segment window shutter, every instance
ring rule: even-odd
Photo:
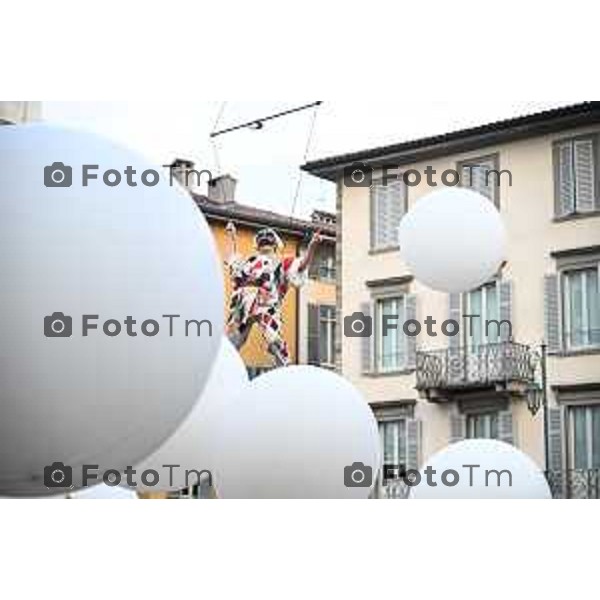
[[[512,281],[504,280],[499,283],[499,307],[500,321],[510,321],[511,327],[503,324],[500,331],[501,341],[505,342],[510,341],[510,336],[513,325],[512,318],[513,312],[512,308],[513,296],[513,290]]]
[[[462,327],[461,302],[461,294],[455,293],[457,294],[449,294],[449,319],[457,321]],[[460,334],[449,338],[449,345],[451,349],[460,348],[461,344],[461,338]]]
[[[416,365],[417,341],[417,337],[405,336],[406,348],[406,368],[412,370],[416,369]],[[405,296],[405,309],[406,321],[417,319],[417,298],[415,294],[410,294]]]
[[[466,416],[458,412],[456,408],[450,417],[450,443],[456,443],[462,441],[466,438]]]
[[[513,415],[511,410],[507,410],[499,413],[498,416],[498,439],[506,443],[513,445],[514,443]]]
[[[544,289],[545,335],[548,352],[552,354],[560,353],[562,349],[561,319],[560,300],[560,288],[558,275],[545,275]]]
[[[401,179],[389,183],[385,186],[381,184],[374,184],[371,189],[371,244],[373,249],[390,249],[398,246],[398,230],[400,222],[406,210],[406,187]]]
[[[595,180],[594,157],[594,146],[592,138],[583,140],[576,140],[574,143],[574,151],[576,208],[577,212],[592,212],[595,208]]]
[[[390,184],[388,188],[389,231],[388,236],[390,246],[397,247],[399,243],[399,229],[400,223],[406,211],[407,193],[407,188],[401,179]]]
[[[418,470],[420,465],[419,460],[420,434],[420,422],[415,419],[408,419],[407,422],[407,470]]]
[[[573,165],[573,146],[571,142],[567,142],[556,145],[555,149],[555,171],[556,183],[555,216],[559,218],[573,213],[575,209],[575,175]]]
[[[561,408],[550,408],[547,413],[548,423],[548,446],[549,444],[547,470],[554,472],[559,472],[563,470],[563,412]]]
[[[308,363],[311,365],[317,365],[321,364],[319,337],[320,330],[319,313],[319,305],[310,304],[308,307]]]
[[[362,370],[363,374],[370,374],[373,372],[374,362],[373,358],[374,340],[374,336],[366,337],[361,338],[361,354]],[[368,318],[373,318],[373,309],[372,304],[367,302],[368,303],[362,303],[359,310]]]
[[[467,162],[462,167],[461,180],[463,187],[467,187],[496,203],[497,199],[497,181],[498,175],[494,174],[490,175],[490,171],[497,169],[496,161],[492,159],[486,160],[475,159]]]

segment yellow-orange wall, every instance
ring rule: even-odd
[[[296,362],[297,331],[298,297],[297,291],[294,287],[290,287],[284,303],[283,313],[284,325],[283,331],[285,339],[288,343],[292,362]],[[247,366],[259,366],[264,367],[273,365],[273,358],[268,354],[265,343],[256,326],[242,352],[242,356]],[[245,257],[255,253],[254,236],[258,230],[236,224],[237,230],[237,250],[238,254]],[[216,240],[218,249],[224,262],[229,252],[229,242],[225,229],[225,223],[213,221],[209,219],[209,224]],[[298,240],[279,233],[285,244],[280,256],[296,256],[298,252]],[[228,308],[231,290],[231,282],[226,268],[223,263],[226,286],[226,295],[225,318],[227,320]]]

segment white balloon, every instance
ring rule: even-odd
[[[223,285],[222,272],[211,231],[189,195],[162,179],[154,188],[142,185],[142,172],[154,167],[134,153],[94,135],[42,125],[0,127],[0,309],[3,315],[0,326],[0,493],[7,495],[41,495],[55,493],[44,485],[44,468],[59,461],[73,468],[74,487],[81,485],[82,464],[98,465],[101,471],[132,467],[159,447],[187,416],[203,390],[222,337]],[[59,161],[72,168],[72,187],[45,187],[45,168]],[[128,166],[135,168],[137,187],[127,185],[124,173],[118,187],[105,186],[102,173],[111,168],[123,172]],[[72,337],[46,337],[50,331],[61,332],[60,320],[46,318],[58,312],[72,318]],[[98,179],[82,186],[83,164],[98,165]],[[112,338],[103,331],[105,321],[113,319],[121,321],[121,335]],[[99,315],[98,328],[83,336],[83,315]],[[199,338],[193,325],[186,333],[185,320],[212,321],[212,337],[205,323]],[[142,333],[143,321],[158,320],[161,331],[153,338]],[[129,336],[124,321],[129,316],[137,322],[131,328],[138,337]],[[65,318],[63,334],[68,334],[69,324]],[[150,322],[145,331],[151,334],[155,326]],[[169,320],[162,315],[181,315]]]
[[[428,195],[417,202],[400,223],[399,240],[402,256],[417,279],[434,290],[452,293],[468,292],[482,285],[495,275],[506,257],[506,232],[500,213],[490,200],[471,190],[460,188],[445,188]]]
[[[421,483],[411,489],[411,499],[551,499],[552,495],[544,474],[531,458],[515,447],[501,441],[482,439],[473,439],[464,441],[451,445],[434,456],[427,463],[427,467],[436,471],[432,481],[438,483],[437,487],[428,485],[425,467],[421,472]],[[454,486],[443,485],[443,473],[454,470],[458,475],[458,484]],[[456,481],[455,474],[448,474],[447,481],[451,483]]]
[[[204,440],[210,434],[207,417],[212,411],[217,410],[228,402],[245,394],[249,383],[247,370],[239,353],[227,339],[223,338],[221,349],[212,369],[210,377],[199,402],[184,422],[168,440],[153,454],[136,467],[138,487],[138,491],[169,491],[180,490],[198,483],[198,473],[211,470],[210,459],[203,450],[206,444]],[[157,486],[148,487],[141,484],[140,473],[148,470],[153,470],[160,474],[160,480]],[[179,465],[179,468],[166,468],[170,465]]]
[[[134,500],[138,499],[137,494],[132,490],[117,486],[113,487],[103,484],[98,485],[81,489],[67,496],[67,498],[77,500]]]
[[[272,371],[254,380],[250,385],[246,396],[228,404],[211,421],[215,445],[213,474],[217,495],[225,499],[303,499],[368,498],[380,464],[380,443],[376,421],[367,402],[351,383],[330,371],[304,366],[295,366]],[[346,476],[352,485],[362,484],[362,487],[345,487]]]

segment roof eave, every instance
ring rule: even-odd
[[[482,149],[500,144],[544,135],[582,126],[600,123],[600,102],[592,102],[565,108],[488,125],[468,130],[459,131],[440,136],[336,156],[329,158],[310,162],[300,167],[315,176],[334,182],[338,180],[344,168],[359,162],[375,168],[386,166],[398,167],[430,159]]]

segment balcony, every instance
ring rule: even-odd
[[[600,469],[584,470],[577,470],[573,469],[565,471],[551,471],[546,474],[547,479],[555,499],[600,499]]]
[[[600,499],[600,469],[593,470],[571,470],[546,472],[546,477],[554,499],[575,499],[579,500],[594,499]],[[400,480],[393,480],[377,487],[374,499],[402,500],[408,499],[411,489],[406,483]]]
[[[469,347],[460,347],[417,352],[417,390],[428,399],[432,401],[443,401],[455,394],[470,390],[487,389],[524,394],[535,381],[538,355],[531,347],[513,342],[502,342]]]

